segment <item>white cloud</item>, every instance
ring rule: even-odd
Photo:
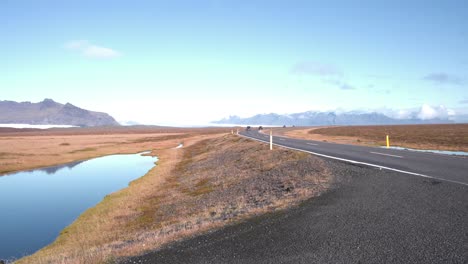
[[[81,50],[85,48],[89,45],[89,42],[86,40],[73,40],[75,41],[70,41],[65,44],[65,47],[70,50]]]
[[[432,106],[428,104],[424,104],[418,108],[395,109],[391,109],[385,108],[376,110],[376,111],[384,114],[390,117],[398,119],[414,119],[427,120],[434,119],[453,120],[457,113],[453,109],[449,109],[442,105],[436,106]]]
[[[342,90],[354,90],[358,89],[355,86],[348,83],[344,80],[344,75],[342,71],[337,67],[333,65],[329,64],[320,63],[312,61],[302,61],[293,65],[290,70],[290,73],[294,75],[302,75],[317,76],[322,79],[323,82],[331,84]]]
[[[108,48],[92,45],[87,47],[82,51],[85,56],[93,58],[112,58],[120,56],[120,53],[112,49]]]
[[[355,86],[348,83],[344,81],[337,79],[333,79],[333,78],[331,79],[323,79],[323,81],[337,87],[338,88],[342,90],[356,90],[357,88]]]
[[[438,106],[439,107],[434,107],[427,104],[424,104],[419,111],[417,115],[417,117],[423,120],[434,119],[434,118],[445,119],[449,118],[449,117],[454,115],[455,113],[453,110],[449,109],[442,105]]]
[[[441,72],[436,72],[438,73],[432,73],[427,75],[423,77],[423,80],[430,81],[439,84],[447,84],[462,85],[463,83],[462,79],[459,77],[455,75],[445,73]]]
[[[84,56],[91,58],[103,59],[107,59],[114,58],[121,56],[121,53],[113,49],[95,45],[86,40],[75,40],[69,42],[65,44],[65,47],[70,50],[78,52]]]
[[[400,109],[399,111],[398,109],[394,115],[395,118],[400,119],[410,119],[414,117],[414,112],[410,110],[406,109]]]

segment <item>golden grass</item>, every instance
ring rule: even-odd
[[[210,134],[193,136],[184,138],[184,148],[174,149],[176,138],[152,144],[153,154],[159,156],[158,164],[144,176],[132,182],[129,187],[106,196],[103,201],[85,212],[72,224],[63,230],[55,242],[32,255],[18,261],[18,263],[96,263],[111,262],[121,257],[135,255],[158,248],[170,242],[239,221],[257,214],[288,207],[320,193],[328,187],[331,176],[321,160],[306,154],[283,149],[268,151],[268,146],[257,142],[231,135]],[[127,146],[134,149],[148,147],[146,143],[133,143]],[[69,138],[66,141],[74,145],[73,140]]]
[[[390,136],[390,142],[392,146],[396,146],[420,149],[451,150],[454,151],[468,151],[468,124],[437,124],[435,125],[403,125],[381,126],[349,126],[299,129],[285,131],[285,135],[292,137],[299,138],[322,141],[327,141],[348,144],[352,144],[378,146],[382,146],[386,145],[385,138],[387,134]]]
[[[0,135],[0,175],[10,172],[50,166],[112,154],[123,154],[134,153],[152,149],[156,147],[159,142],[163,142],[176,145],[184,138],[191,135],[183,133],[155,133],[153,134],[119,134],[97,135],[38,135],[7,137]]]
[[[183,138],[198,135],[210,135],[230,132],[232,128],[183,128],[138,126],[136,127],[99,127],[83,128],[49,129],[44,130],[36,129],[26,129],[0,128],[0,176],[6,173],[50,166],[112,154],[123,154],[134,153],[152,149],[162,141],[179,144]]]

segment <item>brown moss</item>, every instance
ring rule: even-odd
[[[356,141],[369,141],[373,142],[377,145],[386,145],[386,135],[390,136],[391,145],[421,148],[443,149],[454,150],[468,150],[468,124],[440,124],[438,125],[403,125],[381,126],[348,126],[323,128],[311,130],[309,134],[316,134],[332,136],[344,136],[356,138]]]
[[[375,146],[386,146],[386,135],[390,135],[390,145],[404,147],[419,149],[452,150],[450,151],[468,151],[468,124],[431,124],[429,125],[398,125],[376,126],[346,126],[332,127],[298,128],[282,130],[278,129],[274,131],[277,134],[282,134],[291,137],[307,139],[328,142],[332,142],[348,144],[368,145]]]
[[[79,149],[72,151],[68,152],[72,154],[74,153],[83,152],[94,151],[98,150],[96,148],[92,148],[88,147],[88,148]]]

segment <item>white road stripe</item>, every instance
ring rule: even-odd
[[[274,143],[273,145],[279,146],[285,148],[300,151],[318,156],[348,162],[350,163],[366,165],[372,167],[394,171],[411,175],[437,180],[459,184],[466,186],[468,186],[468,183],[440,178],[435,177],[417,173],[401,170],[374,164],[362,162],[331,156],[318,153],[290,147],[285,146]],[[241,136],[247,138],[265,143],[270,143],[268,142],[251,137],[240,135]]]
[[[281,138],[278,140],[284,141],[286,140]]]
[[[305,143],[308,145],[317,146],[319,144],[311,143]]]
[[[401,158],[403,158],[403,156],[394,155],[390,154],[375,152],[371,152],[369,153],[375,154],[387,156]]]

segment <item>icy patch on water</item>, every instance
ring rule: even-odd
[[[448,155],[453,155],[468,156],[468,152],[458,151],[454,151],[436,150],[429,150],[415,149],[400,147],[388,147],[391,149],[404,150],[421,152],[425,152],[441,154]],[[384,146],[383,146],[380,148],[388,148]]]

